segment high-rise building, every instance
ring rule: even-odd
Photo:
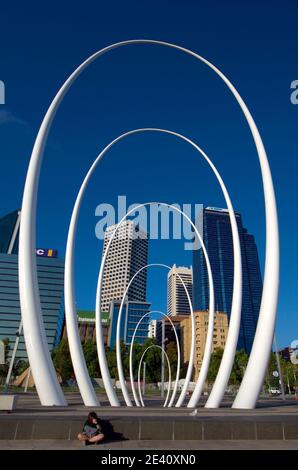
[[[0,339],[9,338],[9,350],[8,357],[10,357],[15,343],[21,320],[21,315],[19,295],[18,272],[18,245],[20,218],[20,211],[15,211],[5,216],[0,219]],[[37,263],[37,271],[39,292],[47,341],[50,353],[59,342],[62,334],[64,319],[64,261],[57,258],[57,250],[36,249]],[[16,355],[16,360],[27,360],[27,354],[23,334],[21,334]]]
[[[0,218],[0,253],[13,254],[17,254],[18,252],[19,227],[20,225],[20,210],[16,210]]]
[[[201,367],[205,349],[209,317],[209,311],[194,311],[195,321],[195,343],[196,347],[194,365],[194,373],[193,380],[197,381]],[[218,348],[224,349],[228,331],[228,318],[226,313],[220,312],[215,312],[212,348],[212,352]],[[183,364],[189,363],[192,327],[191,316],[186,316],[181,321],[181,329],[182,345],[181,349],[183,357]]]
[[[190,314],[190,306],[188,298],[184,287],[182,281],[183,281],[189,295],[191,301],[192,303],[193,287],[193,282],[192,267],[178,267],[174,265],[168,274],[167,304],[168,315],[177,315]]]
[[[234,264],[232,236],[229,214],[226,209],[208,207],[200,211],[196,224],[199,228],[207,250],[211,266],[213,276],[215,296],[215,306],[216,310],[227,313],[230,318],[232,300]],[[242,219],[240,213],[235,213],[240,240],[242,260],[243,288],[242,310],[240,331],[237,349],[244,349],[248,354],[251,350],[259,313],[262,291],[262,280],[257,249],[253,235],[249,234],[242,224]],[[209,306],[209,289],[206,265],[202,249],[193,250],[193,302],[195,310],[207,310]]]
[[[150,306],[151,304],[147,302],[126,301],[123,306],[120,327],[120,339],[127,345],[131,344],[133,334],[139,322],[144,315],[149,312]],[[115,346],[116,340],[117,325],[121,301],[113,300],[110,305],[110,325],[108,341],[108,345],[111,350]],[[140,322],[140,323],[137,329],[135,337],[135,342],[141,344],[145,342],[148,337],[149,314]]]
[[[119,228],[117,234],[111,244],[105,264],[103,277],[101,301],[101,311],[109,311],[110,307],[110,303],[114,300],[121,300],[130,280],[137,271],[148,263],[148,240],[147,233],[143,231],[131,221],[124,221]],[[127,300],[145,302],[146,296],[147,270],[144,268],[132,283],[128,292]],[[104,253],[111,236],[116,226],[114,225],[106,228],[103,250]]]
[[[148,338],[156,338],[156,335],[157,321],[158,320],[154,319],[150,321],[148,327]]]
[[[164,345],[167,346],[169,342],[174,342],[176,345],[176,337],[175,332],[176,330],[178,340],[181,347],[181,321],[190,316],[188,315],[176,315],[176,316],[171,317],[171,322],[165,316],[163,319],[157,321],[156,330],[156,344],[162,347],[162,330],[164,324]],[[174,329],[171,323],[172,322],[174,326]],[[175,331],[174,330],[175,327]]]
[[[40,298],[47,341],[50,353],[59,344],[62,333],[64,320],[64,261],[56,258],[41,256],[37,256],[37,273]],[[10,357],[16,340],[16,334],[19,328],[21,317],[18,278],[18,255],[0,253],[0,339],[9,338],[9,352],[8,357]],[[26,348],[23,335],[21,334],[16,359],[21,360],[27,360]]]

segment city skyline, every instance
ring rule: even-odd
[[[148,233],[140,229],[138,224],[130,220],[122,223],[119,227],[115,238],[110,247],[105,266],[103,279],[102,314],[109,314],[111,321],[111,330],[109,334],[109,346],[113,347],[115,339],[117,318],[114,313],[116,304],[118,305],[129,282],[137,271],[141,270],[142,278],[136,278],[137,283],[133,282],[125,299],[130,300],[129,305],[137,301],[146,302],[146,290],[147,270],[140,269],[147,265],[148,255]],[[197,217],[196,224],[210,252],[210,256],[216,288],[216,309],[230,314],[232,286],[229,281],[233,271],[233,260],[229,216],[227,210],[219,208],[201,207]],[[167,275],[167,314],[178,319],[180,315],[189,315],[190,311],[189,302],[182,284],[183,280],[188,291],[194,310],[202,309],[206,311],[208,307],[208,284],[206,276],[200,262],[200,276],[198,276],[198,256],[202,257],[200,248],[193,251],[195,271],[195,284],[193,284],[193,267],[172,266]],[[256,324],[258,316],[260,293],[246,272],[248,260],[246,250],[247,238],[249,243],[248,247],[250,255],[250,270],[260,277],[257,252],[256,256],[257,266],[253,255],[254,237],[243,228],[240,214],[236,214],[240,234],[241,244],[245,249],[243,253],[244,285],[250,284],[254,292],[258,291],[258,297],[254,298],[251,291],[244,287],[244,302],[242,320],[246,326],[251,321]],[[17,210],[0,218],[0,246],[2,252],[18,254],[18,246],[19,222],[22,213]],[[127,342],[133,330],[129,333],[128,325],[133,321],[135,327],[137,322],[135,318],[139,313],[130,314],[131,309],[125,302],[121,327],[121,337]],[[228,261],[228,266],[224,266],[224,270],[213,269],[219,264],[214,258],[216,249],[212,240],[219,230],[221,234],[222,253],[219,257]],[[248,338],[246,328],[241,326],[238,344],[238,350],[242,348],[249,352],[251,346],[247,342],[252,342],[254,334],[254,329]],[[115,229],[116,225],[106,226],[102,256]],[[60,325],[55,344],[60,340],[64,315],[64,310],[63,315],[54,330]],[[43,254],[57,255],[57,251],[52,249],[48,250],[37,249],[37,254]],[[222,278],[228,267],[228,276],[225,282],[224,286],[219,289],[218,280]],[[146,317],[146,321],[140,325],[140,330],[147,331],[150,317]],[[256,307],[256,312],[246,312],[248,302]],[[4,298],[9,297],[9,289],[2,287]],[[199,285],[206,289],[200,293],[201,303],[198,302]],[[13,320],[20,322],[20,315]],[[23,338],[20,350],[24,349]],[[149,303],[147,302],[145,309],[147,313]],[[63,259],[58,261],[63,267]],[[192,297],[194,288],[196,295]],[[139,341],[138,333],[135,341]],[[134,311],[138,312],[137,304]],[[223,227],[218,230],[218,224]],[[199,247],[194,243],[195,248]]]
[[[197,29],[197,19],[211,12],[212,6],[192,7],[189,15],[175,3],[170,9],[160,7],[157,21],[153,9],[140,17],[137,25],[123,12],[124,22],[114,19],[108,6],[104,6],[105,23],[101,23],[100,16],[94,15],[88,28],[83,28],[81,36],[74,37],[66,22],[69,12],[62,7],[54,39],[48,24],[41,32],[37,23],[31,24],[30,35],[23,23],[23,6],[13,14],[13,23],[23,37],[21,54],[19,41],[12,37],[7,22],[2,26],[3,43],[10,37],[9,47],[1,50],[2,78],[6,86],[6,104],[0,107],[0,134],[3,176],[1,187],[1,215],[20,207],[24,180],[34,137],[44,111],[52,96],[69,71],[91,52],[106,44],[133,36],[155,37],[186,45],[219,65],[236,84],[251,109],[264,138],[277,191],[281,237],[281,284],[277,334],[279,346],[286,346],[297,337],[297,261],[293,252],[297,220],[292,214],[297,202],[296,181],[296,132],[298,107],[290,102],[290,84],[295,79],[296,67],[294,7],[281,10],[275,5],[271,5],[270,24],[261,21],[267,14],[265,5],[251,5],[249,10],[238,4],[238,13],[243,21],[236,25],[230,13],[232,6],[215,2],[219,18],[225,17],[225,21],[201,22]],[[142,46],[114,53],[115,60],[103,59],[86,72],[58,112],[46,151],[41,177],[44,184],[40,191],[37,240],[39,246],[55,246],[64,257],[66,234],[74,195],[89,164],[104,144],[124,130],[136,127],[136,123],[157,124],[184,132],[200,144],[213,157],[223,173],[237,210],[242,213],[250,233],[254,233],[259,250],[262,272],[264,263],[264,241],[263,200],[260,188],[260,174],[250,135],[242,121],[230,95],[224,92],[222,86],[209,72],[175,53]],[[93,234],[96,221],[94,212],[99,202],[115,204],[117,194],[126,194],[129,202],[158,199],[162,200],[222,206],[222,199],[216,184],[196,156],[183,145],[161,136],[140,136],[120,145],[102,165],[83,204],[78,233],[76,277],[79,304],[87,308],[94,308],[95,289],[101,245]],[[167,242],[154,242],[156,248],[154,261],[169,264],[190,265],[190,255],[182,250],[179,241],[171,240]],[[152,296],[165,276],[155,270],[149,273],[148,298]],[[174,20],[178,20],[182,30],[172,28],[168,15]],[[282,50],[277,67],[275,55],[276,48]],[[80,15],[74,10],[73,23],[79,23]],[[67,34],[70,43],[60,39]],[[141,159],[134,172],[130,169]],[[253,25],[254,35],[247,34]],[[154,32],[150,26],[150,20],[155,24]],[[8,6],[7,18],[13,13]],[[164,305],[164,299],[153,301]],[[65,198],[65,179],[68,194]],[[19,69],[23,74],[20,84]]]
[[[148,256],[148,234],[139,229],[133,220],[127,220],[118,228],[118,235],[111,245],[104,272],[103,285],[103,295],[105,306],[101,308],[102,313],[109,312],[111,315],[110,306],[113,300],[117,301],[121,299],[123,292],[129,281],[139,268],[144,266]],[[10,248],[12,253],[17,254],[18,250],[18,230],[21,211],[17,210],[9,214],[0,217],[0,230],[1,234],[0,243],[2,250]],[[177,266],[174,264],[167,275],[166,302],[168,314],[176,316],[169,311],[170,302],[169,298],[170,284],[172,284],[172,290],[177,287],[184,291],[180,281],[178,286],[174,286],[175,282],[170,282],[173,277],[177,278],[177,273],[183,278],[189,289],[189,276],[193,277],[193,265],[186,267]],[[146,298],[147,270],[143,270],[143,277],[138,282],[136,286],[132,285],[133,289],[130,288],[130,293],[129,300],[148,302],[148,298]],[[205,211],[210,214],[217,213],[226,218],[229,226],[229,216],[227,210],[223,208],[208,207],[204,209],[203,205],[196,221],[197,225],[202,236],[206,242],[203,227],[207,226],[203,221]],[[198,303],[198,297],[193,293],[194,287],[192,278],[191,283],[193,288],[190,296],[194,310],[208,310],[208,283],[205,272],[200,282],[205,289],[204,294],[205,301]],[[256,249],[253,235],[248,233],[242,224],[241,215],[236,213],[238,228],[240,231],[241,244],[244,244],[243,237],[248,240],[250,252],[252,244]],[[229,297],[228,303],[229,307],[225,306],[227,301],[223,301],[221,292],[216,289],[216,309],[230,313],[232,285],[229,285],[230,292],[225,294]],[[239,333],[238,350],[242,348],[249,352],[251,347],[254,335],[254,328],[251,332],[248,346],[247,348],[244,331],[242,326]],[[103,246],[103,253],[106,248],[108,241],[116,226],[106,226],[105,236]],[[229,269],[232,274],[233,268],[231,239],[229,245],[225,250],[225,259],[229,253]],[[254,304],[256,300],[252,298],[244,288],[244,303],[248,302]],[[198,256],[202,256],[201,250],[196,250],[192,252],[193,256],[194,265],[198,264]],[[259,305],[257,301],[255,316],[246,320],[254,323],[254,327],[257,322]],[[145,251],[137,254],[137,262],[133,255],[140,251],[139,243],[145,243]],[[144,324],[144,329],[147,330],[151,317],[149,317]],[[222,276],[222,272],[213,272],[215,279]],[[185,294],[180,301],[184,305],[188,302]],[[244,284],[250,283],[245,272],[244,273]],[[124,267],[123,273],[117,271],[117,265]],[[152,318],[160,320],[160,315],[153,313]],[[224,240],[231,238],[231,234],[225,233]],[[172,308],[174,303],[178,302],[174,295],[172,301]],[[141,285],[143,294],[135,295],[139,291]],[[133,248],[133,244],[137,239],[138,247]],[[59,331],[59,338],[62,337],[62,326]],[[257,268],[259,277],[259,266],[252,267],[253,271]],[[196,272],[195,277],[195,282],[198,283],[198,275]],[[107,281],[107,274],[111,274],[112,278]],[[260,292],[258,292],[257,300],[260,301]],[[132,265],[128,269],[126,265],[127,263]],[[207,246],[212,247],[209,240]],[[51,253],[58,251],[50,249]],[[124,333],[124,327],[122,327],[122,336]],[[20,349],[24,349],[23,342]],[[124,313],[127,308],[125,303]],[[195,289],[197,295],[199,289]],[[210,238],[210,227],[208,229]],[[104,298],[110,296],[109,300]],[[245,260],[245,267],[248,260]],[[242,312],[242,322],[244,317]],[[211,251],[214,252],[214,246]],[[84,305],[79,308],[85,308]],[[58,344],[56,339],[55,345]],[[15,338],[13,335],[13,343]],[[152,303],[149,298],[149,303]],[[105,295],[105,288],[107,292]],[[127,316],[126,313],[123,318]]]

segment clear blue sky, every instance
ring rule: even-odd
[[[131,38],[158,39],[176,43],[194,50],[216,64],[233,82],[247,103],[260,129],[269,157],[277,195],[281,235],[281,277],[278,327],[277,332],[280,346],[285,346],[298,337],[297,304],[297,139],[298,107],[290,103],[290,83],[298,77],[297,44],[297,22],[298,8],[294,1],[136,1],[86,2],[50,2],[46,6],[37,1],[1,6],[0,53],[0,79],[6,84],[6,104],[0,106],[0,131],[1,179],[0,215],[20,207],[25,175],[35,136],[47,107],[59,87],[76,66],[92,53],[110,43]],[[101,149],[113,138],[129,129],[147,126],[163,127],[184,133],[204,148],[218,167],[229,189],[236,209],[242,213],[244,224],[256,237],[262,266],[264,259],[264,219],[263,200],[258,159],[247,125],[233,98],[224,85],[206,66],[178,52],[155,46],[133,46],[120,49],[104,56],[86,70],[67,95],[55,119],[46,150],[41,175],[41,185],[38,212],[38,246],[57,248],[64,257],[66,236],[73,202],[83,176]],[[188,146],[169,136],[142,135],[132,137],[120,143],[112,150],[94,176],[83,204],[78,233],[76,267],[77,303],[80,308],[93,308],[101,244],[94,236],[95,208],[101,202],[115,203],[118,195],[126,195],[129,203],[152,200],[222,206],[223,197],[209,169]],[[183,241],[155,241],[150,244],[150,262],[191,264],[191,254],[183,250]],[[165,308],[166,273],[154,267],[149,273],[148,300],[152,300],[154,308]]]

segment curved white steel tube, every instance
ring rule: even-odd
[[[120,337],[120,332],[122,313],[125,300],[130,287],[135,278],[145,269],[149,267],[163,267],[169,270],[172,268],[167,265],[159,263],[150,263],[140,268],[133,276],[130,280],[123,294],[118,315],[117,323],[116,338],[116,352],[118,375],[121,386],[122,392],[127,406],[133,406],[127,390],[123,369],[121,356]],[[181,276],[177,273],[185,291],[189,304],[191,317],[194,319],[194,315],[192,303],[188,292],[185,284]],[[178,363],[177,368],[180,372],[180,347],[177,335],[176,336],[177,345]],[[175,384],[172,397],[169,406],[172,406],[174,400],[177,392],[178,386],[178,381],[176,386]],[[176,329],[175,332],[176,335]]]
[[[131,387],[135,402],[138,407],[141,406],[136,393],[134,383],[133,367],[132,363],[133,347],[135,336],[139,326],[143,319],[153,313],[158,313],[165,317],[169,320],[171,324],[176,338],[177,350],[178,358],[180,355],[180,348],[177,333],[173,324],[169,316],[162,312],[157,310],[153,310],[146,313],[140,318],[134,330],[130,346],[129,363],[129,370]],[[177,368],[175,385],[175,389],[177,390],[179,379],[180,370]],[[173,406],[172,405],[173,400],[172,399],[169,406]]]
[[[237,342],[241,315],[242,274],[241,265],[241,255],[238,231],[234,211],[228,193],[221,177],[214,165],[202,149],[189,139],[172,131],[161,129],[154,129],[146,128],[129,131],[114,140],[101,152],[87,173],[77,196],[70,223],[66,250],[65,271],[65,313],[69,338],[70,350],[79,388],[86,406],[94,406],[98,404],[89,376],[82,350],[77,325],[77,320],[75,304],[74,269],[74,257],[75,235],[81,203],[90,178],[102,158],[109,149],[120,140],[132,134],[151,131],[169,134],[182,139],[194,147],[205,159],[215,174],[220,184],[229,210],[234,248],[234,262],[235,266],[233,298],[230,325],[225,351],[215,384],[207,405],[213,400],[213,407],[217,407],[222,399],[231,371]],[[214,316],[210,315],[205,350],[200,373],[196,386],[188,406],[195,407],[201,395],[207,375],[211,356],[214,321]],[[117,337],[116,346],[119,377],[124,397],[127,405],[132,406],[125,384],[121,360],[120,339],[120,319],[123,306],[122,302],[119,313],[119,317],[117,325]],[[217,390],[217,400],[214,405],[214,395]],[[111,238],[114,239],[115,231]]]
[[[165,402],[164,403],[163,407],[166,407],[168,402],[170,392],[171,388],[171,371],[170,362],[168,356],[166,352],[161,346],[157,345],[152,345],[148,347],[147,347],[145,351],[143,353],[141,357],[138,369],[138,388],[139,396],[142,407],[145,407],[142,396],[140,382],[140,375],[142,362],[145,355],[148,350],[154,347],[156,347],[160,349],[165,356],[167,361],[168,367],[169,377],[168,386],[168,390]]]
[[[137,39],[119,42],[103,48],[86,59],[68,78],[59,90],[48,109],[40,127],[33,149],[27,173],[22,202],[22,214],[19,241],[19,278],[20,300],[27,353],[39,397],[43,405],[65,405],[66,403],[57,379],[53,365],[48,351],[42,317],[37,278],[37,270],[35,254],[36,220],[36,209],[40,170],[44,151],[51,125],[61,101],[73,83],[86,67],[103,54],[122,46],[133,44],[151,44],[161,45],[181,51],[193,57],[202,62],[214,71],[224,82],[235,98],[243,112],[248,124],[255,143],[260,163],[264,193],[266,220],[266,252],[263,291],[259,318],[254,343],[243,380],[233,406],[237,408],[254,408],[263,382],[270,353],[274,332],[278,296],[279,274],[279,238],[277,212],[274,189],[269,165],[265,149],[259,132],[251,114],[238,92],[225,75],[216,67],[201,56],[190,50],[171,43],[147,39]]]
[[[196,149],[203,157],[207,162],[213,171],[221,187],[229,212],[232,233],[234,257],[234,276],[232,306],[229,325],[229,329],[225,348],[219,371],[212,391],[206,406],[209,407],[215,407],[219,406],[224,394],[229,379],[233,364],[239,333],[241,317],[242,289],[242,274],[241,251],[237,224],[232,204],[226,187],[218,171],[212,162],[203,150],[191,140],[180,134],[169,130],[152,128],[146,128],[142,129],[136,129],[121,135],[108,145],[98,156],[87,175],[90,177],[97,164],[109,148],[119,140],[129,135],[142,132],[159,132],[173,135],[185,141]],[[214,299],[211,299],[212,307],[209,308],[209,315],[208,330],[204,354],[199,377],[194,391],[188,405],[190,407],[195,407],[199,400],[206,380],[212,352],[214,321]],[[125,381],[121,364],[120,337],[120,324],[118,321],[117,332],[117,361],[119,369],[119,377],[124,397],[127,405],[132,407],[132,403],[125,385]],[[120,223],[130,214],[126,214],[120,222],[111,237],[107,250],[112,242]],[[182,389],[182,396],[186,394],[187,387]],[[179,406],[183,403],[182,398],[178,400]],[[134,212],[137,208],[133,208],[130,213]],[[194,318],[191,323],[194,325]],[[206,258],[206,249],[204,254]],[[172,206],[174,210],[176,206]]]
[[[68,336],[69,349],[76,378],[78,387],[82,397],[85,406],[100,406],[90,379],[82,348],[80,336],[78,329],[78,325],[76,307],[75,284],[74,279],[75,238],[80,207],[84,192],[88,183],[89,178],[87,173],[77,196],[73,210],[69,227],[66,248],[65,263],[64,284],[65,317]]]
[[[159,132],[173,135],[185,141],[195,148],[203,157],[207,162],[215,174],[222,188],[230,211],[231,217],[235,219],[234,212],[227,192],[223,182],[216,168],[203,150],[192,141],[184,136],[175,132],[164,129],[148,128],[142,128],[129,131],[119,136],[107,145],[95,160],[88,171],[77,196],[71,219],[69,230],[66,250],[65,271],[65,312],[67,327],[71,340],[69,342],[70,352],[75,368],[78,386],[83,398],[84,402],[87,406],[95,406],[96,397],[92,386],[84,359],[77,326],[77,321],[75,303],[74,270],[74,258],[75,236],[81,202],[90,179],[97,166],[107,151],[120,140],[130,135],[142,132]],[[198,400],[206,378],[211,356],[212,344],[214,315],[211,315],[212,310],[211,308],[209,318],[209,325],[205,350],[201,371],[193,396]],[[237,261],[242,259],[237,252],[237,243],[238,231],[233,229],[233,223],[232,225],[233,240],[235,238],[235,258],[236,262],[235,277],[235,285],[232,306],[232,317],[240,318],[241,310],[241,267]],[[99,357],[103,357],[104,351],[104,347],[101,329],[101,322],[96,329],[97,340]],[[110,402],[114,406],[119,406],[120,404],[112,387],[110,378],[106,385]],[[120,369],[119,376],[123,387],[125,400],[128,406],[132,406],[127,390],[125,388],[125,382],[122,369]],[[106,360],[102,359],[101,369],[104,377],[109,376]],[[120,346],[117,352],[118,363],[121,362]],[[183,389],[181,394],[185,396],[187,388]],[[238,240],[238,252],[240,249],[239,238]],[[191,322],[194,326],[194,317]],[[190,369],[191,361],[188,365]],[[116,229],[112,236],[114,237]]]
[[[214,312],[214,289],[211,268],[207,252],[201,236],[197,228],[188,216],[182,211],[174,205],[158,202],[148,202],[133,207],[132,209],[125,214],[115,228],[107,244],[106,249],[102,258],[98,279],[96,298],[96,306],[95,310],[96,314],[96,325],[97,333],[96,338],[98,343],[98,350],[104,349],[103,338],[102,334],[98,334],[99,324],[101,328],[101,314],[100,310],[101,290],[104,269],[105,263],[109,249],[117,232],[118,228],[125,219],[132,213],[140,208],[148,205],[157,204],[171,208],[182,215],[191,225],[201,245],[206,263],[209,286],[209,322],[213,332]],[[175,407],[180,407],[185,399],[191,377],[193,367],[195,352],[195,320],[193,315],[192,320],[192,335],[191,342],[189,363],[184,384],[179,398]],[[119,402],[113,389],[111,380],[105,356],[103,357],[99,356],[99,362],[102,375],[108,397],[112,406],[119,406]],[[118,405],[113,405],[115,398],[118,402]],[[211,349],[210,351],[209,360],[211,355]]]

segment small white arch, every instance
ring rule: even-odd
[[[128,136],[142,132],[157,132],[169,134],[179,138],[191,145],[202,155],[213,171],[221,187],[230,215],[234,255],[234,279],[232,305],[227,341],[220,368],[213,389],[206,406],[214,407],[218,406],[223,396],[232,369],[239,332],[241,315],[242,283],[241,252],[237,224],[232,204],[226,187],[218,171],[206,154],[200,147],[191,140],[181,134],[166,129],[142,128],[129,131],[119,136],[106,146],[94,161],[86,175],[77,196],[70,222],[66,249],[65,266],[65,312],[67,327],[69,334],[69,342],[70,352],[73,362],[78,385],[84,401],[87,406],[94,406],[97,401],[90,380],[84,359],[79,337],[75,304],[74,272],[74,257],[75,235],[81,202],[89,181],[97,166],[108,150],[119,141]],[[210,283],[212,278],[209,260],[206,262],[210,287],[209,323],[204,355],[198,380],[188,406],[195,407],[201,395],[207,375],[211,356],[214,322],[214,294]],[[106,360],[101,328],[101,322],[97,322],[96,335],[100,365],[109,400],[112,406],[121,406],[112,386]],[[205,259],[207,261],[207,252],[204,246],[203,241],[196,227],[188,217],[174,205],[172,206],[162,203],[184,216],[189,221],[201,243]],[[132,406],[125,384],[121,367],[118,349],[117,358],[118,364],[120,364],[119,375],[126,404]],[[195,344],[194,334],[192,338],[191,355],[186,379],[190,382]],[[181,406],[186,395],[188,385],[186,381],[177,404]],[[144,205],[139,205],[124,216],[117,226],[129,215]],[[107,246],[108,250],[118,228],[116,227]],[[192,328],[195,328],[195,321],[192,317]],[[107,258],[105,254],[101,263]],[[96,307],[100,311],[100,305]]]
[[[103,255],[99,272],[96,297],[96,305],[95,309],[96,315],[96,336],[98,351],[98,356],[102,377],[109,400],[112,406],[121,406],[112,386],[111,378],[109,372],[105,355],[103,337],[101,327],[101,293],[104,268],[109,249],[120,225],[129,215],[140,208],[148,205],[157,204],[171,208],[181,214],[191,225],[201,245],[206,263],[209,286],[209,316],[208,335],[205,348],[205,352],[202,365],[201,372],[199,379],[196,385],[197,390],[199,381],[203,381],[203,372],[207,375],[209,361],[211,356],[214,321],[214,290],[212,273],[207,251],[202,238],[197,228],[188,216],[184,212],[174,205],[160,202],[146,202],[135,206],[125,214],[115,228],[110,237]],[[195,320],[193,315],[192,320],[192,332],[189,362],[185,380],[180,396],[175,407],[179,407],[182,405],[186,395],[191,377],[194,362],[195,352]],[[204,370],[203,366],[204,364],[208,366]],[[234,355],[230,360],[233,362]]]
[[[130,346],[129,361],[129,369],[131,388],[134,398],[136,404],[139,408],[141,406],[136,393],[134,384],[133,365],[132,363],[133,347],[135,336],[139,326],[143,319],[153,313],[157,313],[167,318],[170,322],[172,326],[175,335],[177,347],[177,353],[179,358],[180,354],[180,349],[179,342],[176,330],[173,323],[168,315],[162,312],[157,310],[153,310],[145,313],[139,320],[134,330]],[[172,398],[170,402],[169,406],[172,406],[179,383],[179,379],[180,371],[178,367],[177,367],[175,384]],[[152,346],[157,346],[156,344]]]
[[[120,339],[120,334],[121,320],[123,308],[127,294],[131,285],[134,280],[139,274],[141,272],[149,267],[164,267],[170,271],[171,267],[167,265],[159,263],[150,263],[140,268],[134,275],[130,280],[124,292],[122,297],[118,315],[117,323],[116,338],[116,352],[118,375],[121,386],[122,392],[127,406],[133,406],[127,390],[123,369],[121,355]],[[192,319],[194,319],[194,315],[192,303],[188,292],[184,282],[180,275],[177,274],[185,290],[189,305]],[[175,328],[169,317],[168,317],[174,329],[176,337],[178,358],[178,363],[177,368],[180,372],[180,347],[178,339]],[[174,400],[177,392],[178,386],[178,381],[177,386],[175,385],[172,397],[170,402],[170,406],[172,406]]]
[[[154,344],[149,346],[148,346],[143,353],[140,359],[140,362],[138,368],[138,388],[139,396],[142,407],[145,407],[143,400],[141,391],[140,378],[141,367],[143,360],[144,357],[148,350],[149,350],[154,347],[159,348],[165,356],[167,361],[168,367],[169,378],[168,385],[168,390],[166,398],[163,407],[166,407],[168,402],[170,392],[171,388],[171,371],[170,362],[168,356],[166,352],[161,346]]]

